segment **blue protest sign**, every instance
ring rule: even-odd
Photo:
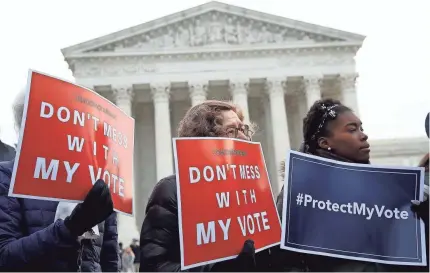
[[[330,160],[301,153],[290,151],[286,160],[282,218],[282,231],[281,248],[293,251],[354,260],[368,261],[387,264],[406,265],[426,265],[425,241],[424,224],[411,210],[411,200],[423,200],[424,168],[396,168],[347,163]]]

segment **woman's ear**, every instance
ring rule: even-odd
[[[328,150],[330,147],[328,143],[328,141],[326,137],[320,137],[317,142],[318,143],[318,147],[316,148],[321,148],[325,150]]]

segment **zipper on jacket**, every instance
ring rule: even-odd
[[[82,263],[82,258],[84,247],[84,245],[82,241],[80,244],[80,249],[78,250],[77,265],[77,272],[82,272],[82,267],[81,269]]]

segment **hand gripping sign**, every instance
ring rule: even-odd
[[[30,70],[20,135],[9,194],[11,196],[47,200],[65,200],[78,202],[82,201],[94,183],[101,177],[108,184],[112,195],[115,210],[133,216],[133,168],[134,120],[109,101],[93,91],[53,77],[36,72]]]
[[[172,140],[175,154],[181,254],[181,266],[183,270],[202,265],[234,258],[238,255],[247,239],[254,239],[256,251],[260,251],[271,246],[279,244],[281,232],[280,222],[273,197],[263,155],[260,144],[240,140],[221,138],[177,138]]]

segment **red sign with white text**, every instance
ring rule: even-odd
[[[113,201],[115,210],[133,216],[133,158],[134,136],[134,119],[127,115],[111,102],[91,90],[76,85],[38,72],[30,71],[28,81],[24,113],[9,195],[18,197],[60,201],[64,200],[81,202],[98,178],[103,179],[109,186]]]
[[[255,244],[256,252],[280,243],[281,229],[280,222],[273,197],[260,143],[249,142],[235,139],[217,138],[175,138],[173,142],[175,155],[176,173],[178,189],[178,200],[181,253],[181,262],[182,270],[219,261],[231,259],[238,255],[247,239],[252,239]]]

